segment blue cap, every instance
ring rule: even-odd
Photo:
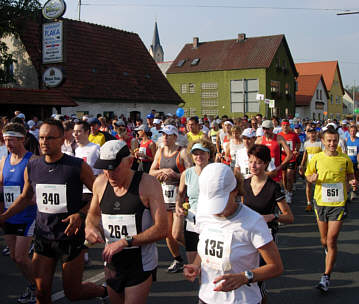
[[[302,127],[298,124],[297,124],[293,127],[296,129],[300,129]]]
[[[148,119],[153,119],[154,117],[154,115],[153,114],[149,114],[145,117]]]
[[[88,121],[88,122],[90,125],[94,124],[98,124],[101,125],[100,121],[96,118],[94,116],[92,119],[91,117]]]

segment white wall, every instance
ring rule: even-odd
[[[99,103],[91,102],[77,102],[79,106],[75,107],[65,107],[61,108],[61,114],[67,115],[76,114],[77,111],[89,111],[89,116],[96,116],[98,113],[103,114],[103,112],[108,112],[113,111],[115,115],[119,115],[123,114],[127,117],[129,117],[131,111],[137,111],[141,113],[141,117],[145,119],[146,115],[150,113],[153,108],[158,112],[164,112],[164,114],[170,113],[174,114],[179,106],[172,104],[157,104],[153,103],[149,104],[139,103],[123,103],[97,102]]]

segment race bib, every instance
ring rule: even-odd
[[[130,236],[138,235],[137,230],[135,216],[134,214],[127,215],[121,214],[102,214],[102,222],[104,233],[105,238],[107,244],[110,244],[124,238],[129,235]],[[138,248],[138,246],[134,246],[129,248],[127,247],[123,249],[127,249]]]
[[[288,145],[290,150],[293,151],[293,142],[291,141],[286,141],[287,145]]]
[[[275,162],[275,158],[271,158],[271,160],[267,168],[267,171],[270,172],[275,170],[276,169]]]
[[[186,217],[186,230],[192,232],[198,233],[198,231],[196,227],[196,213],[191,210],[192,209],[188,210],[188,213]]]
[[[201,258],[203,264],[215,270],[222,271],[228,271],[231,269],[230,258],[231,250],[232,236],[233,232],[219,229],[215,228],[209,228],[201,233],[200,238],[198,245],[198,252]]]
[[[20,186],[4,186],[3,189],[4,198],[5,208],[8,209],[11,205],[17,198],[20,194]]]
[[[348,146],[347,148],[347,152],[348,156],[357,156],[357,146]]]
[[[145,155],[146,155],[146,147],[140,147],[139,150],[139,152]],[[144,159],[144,157],[140,157],[140,159]]]
[[[248,164],[248,162],[244,165],[246,166],[241,167],[241,172],[245,179],[250,177],[251,174],[250,171]]]
[[[343,183],[323,183],[322,186],[322,202],[329,203],[341,202],[344,201],[344,194]]]
[[[308,154],[308,164],[312,158],[315,154]]]
[[[36,184],[36,200],[37,206],[39,211],[43,213],[55,214],[60,213],[68,213],[67,204],[66,189],[66,185],[48,184]]]
[[[174,185],[171,185],[165,184],[163,182],[162,187],[163,195],[165,203],[169,204],[172,203],[176,203],[176,199],[178,191],[178,186]]]
[[[217,137],[216,135],[212,135],[211,138],[212,143],[215,145],[216,145]]]

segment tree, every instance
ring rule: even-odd
[[[1,39],[9,35],[13,35],[18,36],[19,18],[25,18],[32,17],[37,14],[38,14],[41,8],[41,3],[37,0],[0,0],[0,85],[5,83],[14,82],[11,66],[15,61],[13,58],[12,54],[9,54],[7,45],[1,41]]]

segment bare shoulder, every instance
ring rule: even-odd
[[[108,181],[108,180],[105,176],[104,174],[101,174],[97,176],[95,180],[93,185],[94,191],[100,190],[106,186]]]
[[[30,161],[32,161],[41,157],[41,156],[34,154],[33,153],[29,160]]]
[[[160,200],[163,200],[161,184],[159,182],[155,177],[150,175],[146,173],[143,173],[141,181],[139,187],[139,194],[144,205],[148,207],[149,205],[154,203]]]

